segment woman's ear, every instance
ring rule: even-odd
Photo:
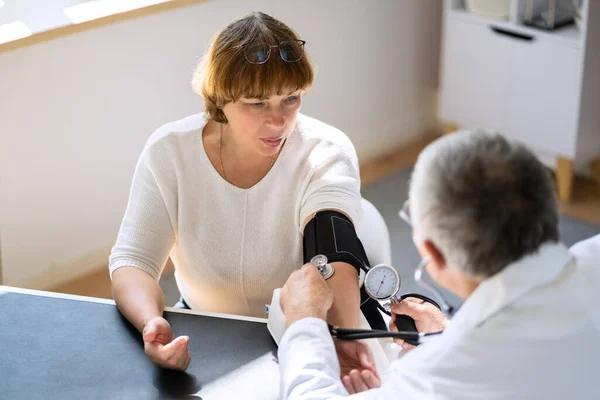
[[[423,244],[423,251],[430,260],[430,262],[427,267],[427,271],[430,276],[435,280],[438,275],[448,268],[444,255],[441,252],[435,245],[432,241],[426,240]]]

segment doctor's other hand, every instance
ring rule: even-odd
[[[292,272],[286,283],[283,287],[280,294],[280,304],[286,319],[286,329],[296,321],[308,317],[314,317],[326,320],[328,310],[331,308],[333,301],[333,294],[326,282],[313,264],[308,263],[301,268]]]
[[[411,297],[407,297],[397,304],[391,305],[392,318],[389,325],[391,331],[397,332],[396,321],[396,315],[406,315],[414,319],[418,332],[433,332],[438,332],[444,330],[449,323],[449,321],[440,309],[429,303],[417,298]],[[400,339],[395,339],[395,342],[405,350],[413,349],[415,346],[411,345]]]
[[[180,336],[176,338],[173,334],[170,324],[162,317],[157,316],[149,320],[145,325],[142,332],[144,344],[144,349],[146,354],[155,365],[165,368],[185,371],[189,366],[191,359],[191,355],[188,349],[189,336]]]

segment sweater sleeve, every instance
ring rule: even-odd
[[[308,159],[311,169],[311,177],[303,196],[300,209],[299,228],[302,234],[303,223],[309,216],[321,210],[332,209],[339,210],[347,214],[356,225],[362,212],[361,205],[360,181],[358,161],[354,147],[348,138],[339,131],[335,141],[325,140],[314,147]]]
[[[174,178],[169,178],[169,163],[166,150],[160,146],[154,145],[146,148],[142,153],[135,170],[127,208],[121,225],[116,243],[113,248],[109,260],[109,269],[111,277],[114,271],[121,267],[128,266],[140,268],[158,280],[175,242],[175,229],[169,212],[169,208],[173,209],[176,200],[173,194],[176,190],[173,189],[171,184],[176,184]]]

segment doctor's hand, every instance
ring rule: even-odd
[[[407,297],[397,304],[392,304],[391,308],[392,316],[389,326],[391,331],[396,332],[398,331],[395,323],[396,319],[396,315],[406,315],[414,319],[418,332],[438,332],[444,330],[449,323],[449,321],[442,312],[442,311],[432,304],[418,298],[412,297]],[[411,345],[400,339],[394,339],[397,344],[401,346],[405,350],[410,350],[416,346]]]
[[[191,355],[188,349],[189,336],[180,336],[176,338],[173,334],[170,324],[163,318],[158,316],[149,320],[145,325],[142,332],[145,352],[151,361],[156,365],[165,368],[185,371],[189,366],[191,359]]]
[[[280,294],[280,304],[286,319],[286,329],[295,322],[306,317],[314,317],[326,320],[327,314],[333,303],[333,293],[317,269],[313,264],[307,263],[300,269],[293,272],[286,283],[283,287]]]
[[[380,378],[375,366],[374,358],[370,348],[367,344],[360,341],[346,341],[334,339],[334,342],[340,365],[342,381],[350,395],[378,387],[382,384]]]

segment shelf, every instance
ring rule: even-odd
[[[478,18],[479,18],[491,21],[502,22],[509,22],[510,16],[508,16],[505,18],[500,18],[489,16],[474,14],[469,11],[463,3],[464,2],[453,2],[450,6],[450,10],[453,11],[468,13]]]
[[[518,33],[546,39],[553,41],[559,44],[577,48],[582,47],[582,36],[578,27],[574,24],[560,28],[555,31],[546,31],[534,28],[521,24],[516,24],[508,21],[483,17],[469,12],[463,9],[457,8],[453,8],[449,10],[449,17],[458,18],[462,20],[488,26],[492,26],[509,30]]]

